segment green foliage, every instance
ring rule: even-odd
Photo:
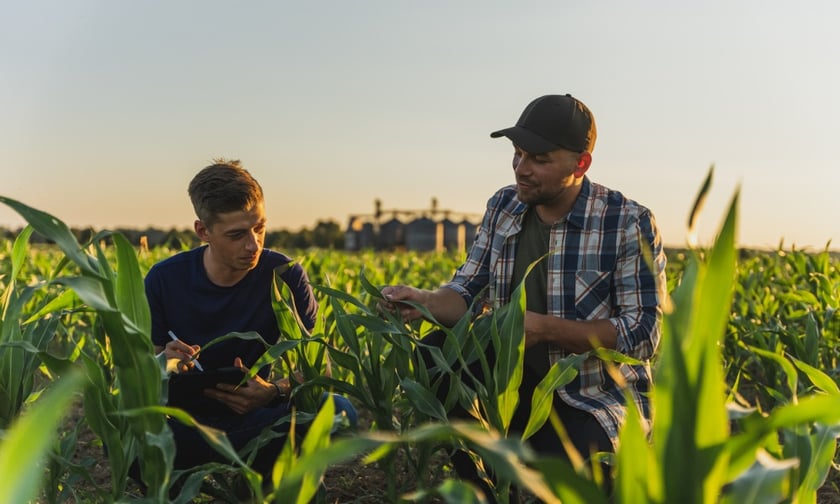
[[[97,316],[92,322],[93,339],[81,346],[81,360],[89,381],[85,397],[85,416],[94,432],[100,436],[108,450],[112,473],[112,497],[117,498],[123,494],[129,467],[136,455],[140,455],[144,481],[163,499],[168,488],[173,456],[171,435],[162,415],[148,415],[133,419],[114,415],[119,411],[157,405],[160,400],[161,371],[154,357],[149,336],[150,319],[136,253],[126,240],[119,235],[113,237],[119,269],[115,271],[100,243],[100,236],[94,237],[93,254],[87,254],[63,222],[45,213],[10,199],[0,197],[0,201],[10,206],[28,221],[33,228],[56,243],[66,258],[78,268],[79,274],[53,277],[50,284],[70,288]],[[44,364],[57,363],[61,360],[47,359]]]
[[[0,438],[0,502],[11,503],[29,502],[37,494],[42,474],[43,459],[57,436],[58,424],[68,408],[84,378],[79,372],[70,372],[62,378],[58,380],[50,390],[34,403],[30,410],[16,418],[8,430]]]
[[[163,377],[149,340],[149,314],[142,287],[142,274],[173,249],[135,250],[120,233],[99,233],[83,247],[60,220],[7,198],[0,198],[31,223],[12,243],[0,242],[0,428],[4,455],[11,435],[46,401],[52,403],[51,426],[65,409],[48,390],[66,386],[65,375],[83,374],[85,423],[107,448],[112,474],[110,485],[82,498],[107,501],[124,500],[127,466],[139,455],[144,479],[152,490],[149,501],[166,501],[173,483],[180,489],[177,503],[199,497],[208,475],[242,477],[259,502],[303,502],[320,497],[319,480],[331,465],[366,455],[364,463],[379,463],[388,476],[387,501],[437,499],[449,502],[480,502],[476,489],[459,481],[431,479],[429,461],[438,450],[461,446],[480,457],[493,474],[498,501],[506,503],[513,487],[544,502],[814,502],[834,462],[840,425],[840,389],[837,385],[840,289],[837,257],[827,252],[781,251],[757,253],[736,250],[737,195],[711,248],[669,252],[668,289],[671,299],[663,320],[662,346],[654,365],[653,430],[632,407],[621,432],[620,450],[608,460],[614,472],[613,496],[604,495],[598,456],[590,463],[574,457],[572,462],[534,455],[527,445],[528,438],[547,421],[563,432],[551,414],[555,388],[572,380],[584,355],[573,355],[554,365],[534,394],[530,421],[520,438],[506,435],[516,403],[522,362],[524,296],[517,292],[510,305],[474,320],[465,318],[447,331],[444,349],[428,348],[435,367],[444,372],[475,363],[485,368],[482,383],[453,379],[445,386],[417,355],[421,337],[438,326],[427,320],[408,324],[376,309],[380,285],[399,283],[432,289],[445,282],[464,257],[446,254],[301,251],[297,260],[307,269],[322,309],[311,333],[300,327],[291,298],[278,281],[273,304],[283,338],[267,348],[257,367],[270,364],[280,375],[296,370],[304,376],[293,392],[299,411],[283,420],[298,428],[307,423],[306,436],[289,436],[268,483],[250,469],[248,460],[270,432],[236,453],[223,435],[200,425],[182,411],[160,406]],[[18,466],[25,473],[14,491],[32,495],[44,480],[43,500],[54,503],[73,495],[73,486],[86,470],[69,462],[76,439],[71,431],[50,447],[48,480],[34,463]],[[230,461],[183,471],[172,471],[173,446],[165,415],[194,427]],[[331,401],[319,408],[324,390],[345,394],[375,419],[371,431],[333,438],[344,423],[333,414]],[[395,457],[402,456],[417,476],[412,488],[397,485]],[[457,403],[472,410],[475,422],[449,422],[448,411]],[[694,226],[710,185],[711,171],[689,219]],[[30,243],[35,231],[56,244],[43,248]],[[620,366],[622,357],[602,350],[600,357]],[[492,365],[482,356],[490,344],[498,357]],[[262,339],[256,333],[225,336]]]
[[[764,415],[756,411],[739,419],[729,417],[723,360],[720,352],[730,317],[730,308],[737,272],[734,242],[737,211],[736,196],[714,246],[704,259],[698,253],[686,264],[681,282],[672,292],[672,310],[664,315],[661,354],[656,366],[653,406],[655,418],[650,446],[641,440],[644,433],[638,413],[631,414],[621,434],[621,448],[617,455],[617,500],[623,502],[686,502],[707,503],[723,501],[778,502],[788,499],[798,502],[816,502],[816,491],[824,481],[836,448],[836,440],[840,426],[840,397],[836,384],[818,369],[795,359],[788,360],[770,351],[751,347],[756,355],[771,359],[785,370],[785,388],[778,392],[779,397],[789,396],[787,404]],[[800,399],[797,375],[803,372],[820,392]]]

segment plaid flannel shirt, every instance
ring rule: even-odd
[[[658,345],[660,337],[661,303],[665,294],[665,257],[658,228],[650,210],[617,192],[591,181],[585,176],[580,194],[567,218],[552,227],[549,244],[547,314],[571,320],[608,319],[615,327],[618,335],[616,350],[642,361],[644,365],[618,365],[630,394],[650,428],[651,415],[648,395],[651,387],[650,360]],[[517,198],[515,185],[501,189],[491,197],[474,243],[465,262],[445,286],[458,292],[470,307],[480,292],[486,296],[475,303],[476,310],[497,307],[509,302],[516,244],[527,206]],[[571,406],[590,412],[601,424],[616,447],[618,431],[626,416],[624,392],[607,373],[603,361],[593,356],[585,360],[578,375],[573,381],[557,390],[559,397]],[[553,345],[548,353],[553,364],[565,354],[562,348]],[[651,253],[653,272],[643,257],[643,247],[648,247]]]

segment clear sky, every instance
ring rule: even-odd
[[[239,158],[264,186],[270,228],[298,229],[329,218],[345,225],[350,214],[371,213],[377,197],[386,209],[427,209],[435,196],[441,209],[480,214],[493,191],[513,181],[510,141],[488,137],[491,131],[513,125],[527,102],[540,95],[569,92],[586,103],[595,115],[599,135],[588,176],[653,209],[667,245],[683,246],[692,202],[711,164],[716,176],[699,226],[701,243],[711,243],[735,190],[741,189],[739,241],[743,246],[815,248],[840,248],[840,34],[838,1],[606,1],[602,2],[374,1],[14,1],[2,0],[0,38],[0,193],[56,215],[71,226],[191,228],[194,216],[185,191],[190,178],[215,157]],[[6,206],[0,206],[0,226],[17,227],[24,222]]]

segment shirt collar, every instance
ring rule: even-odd
[[[567,222],[580,228],[583,228],[586,217],[588,202],[591,192],[591,184],[587,176],[584,176],[580,192],[571,210],[567,216]]]
[[[584,227],[589,198],[592,191],[591,183],[587,176],[584,176],[580,192],[572,208],[566,218],[567,222],[580,228]],[[513,196],[516,204],[510,211],[513,218],[513,222],[511,231],[515,233],[521,230],[524,216],[529,206],[519,200],[517,196]]]

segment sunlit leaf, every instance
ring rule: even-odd
[[[68,408],[83,380],[83,373],[73,372],[66,375],[53,385],[25,414],[18,418],[0,440],[0,502],[9,503],[21,503],[28,502],[36,496],[44,472],[38,468],[58,434],[58,423],[66,413]]]

